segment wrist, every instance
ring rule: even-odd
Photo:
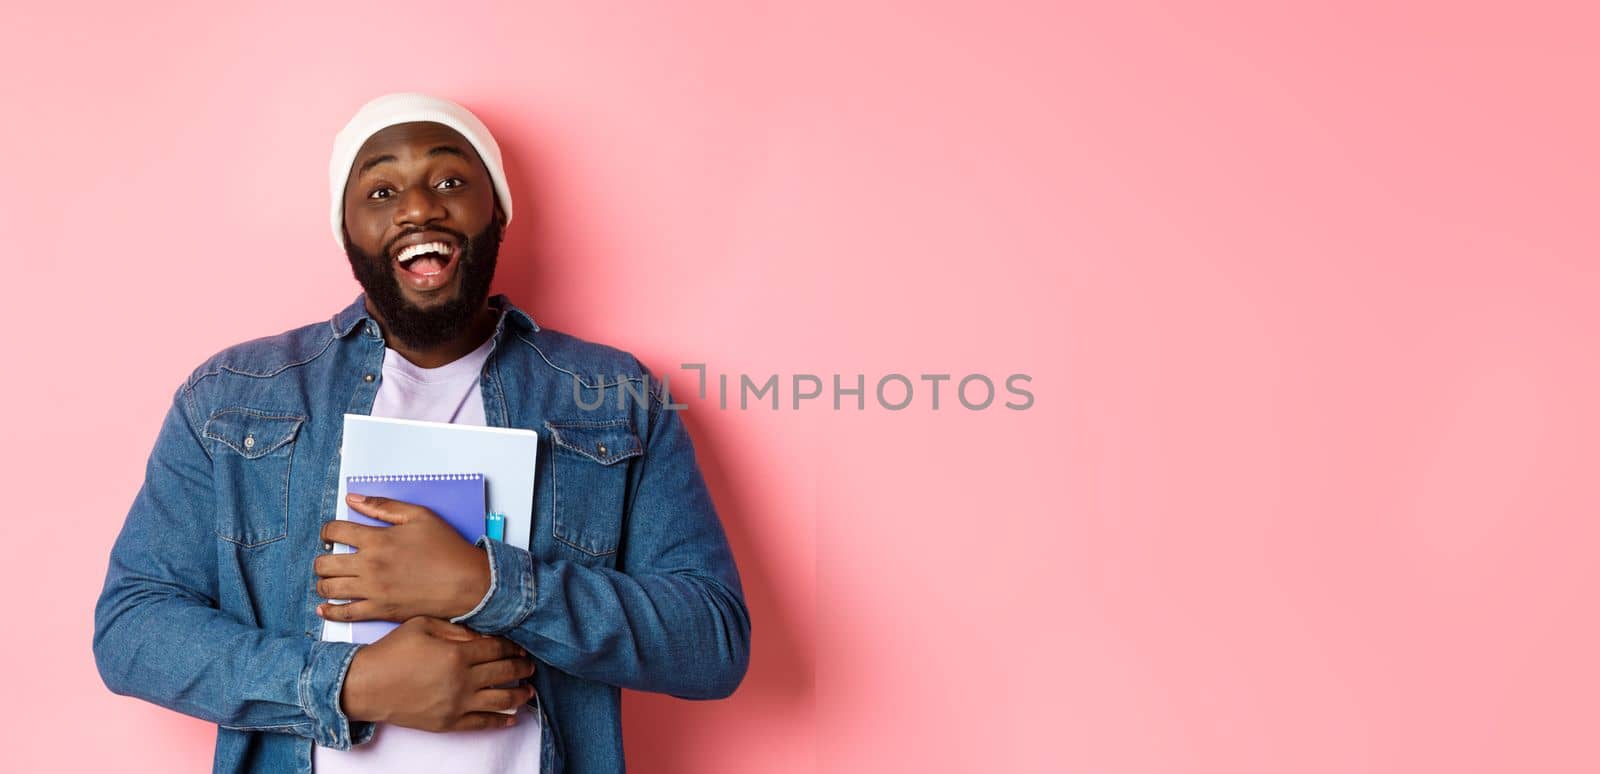
[[[358,647],[345,676],[340,695],[341,709],[349,720],[365,722],[387,722],[381,706],[372,701],[371,691],[370,654],[366,647]]]
[[[491,581],[490,561],[486,550],[474,546],[472,553],[471,570],[464,575],[451,615],[443,616],[447,620],[461,617],[478,608],[490,591]]]

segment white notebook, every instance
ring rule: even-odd
[[[538,433],[531,430],[467,425],[345,414],[336,510],[341,521],[349,518],[345,504],[346,482],[350,476],[373,475],[481,473],[486,481],[487,509],[506,515],[505,542],[526,549],[530,547]],[[352,640],[350,623],[324,621],[322,640],[348,642]],[[349,552],[348,547],[338,545],[335,552]]]

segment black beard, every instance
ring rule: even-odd
[[[366,253],[346,238],[346,252],[354,275],[385,324],[386,331],[413,349],[427,349],[441,345],[463,335],[484,306],[495,271],[500,240],[500,222],[497,214],[482,233],[469,238],[457,232],[436,227],[428,229],[452,235],[461,247],[460,265],[455,268],[460,278],[459,291],[455,298],[424,310],[405,300],[393,268],[393,261],[388,255],[374,256]]]

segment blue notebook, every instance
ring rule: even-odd
[[[423,506],[440,515],[468,542],[475,542],[486,533],[486,492],[484,475],[475,474],[426,474],[349,476],[346,480],[347,492],[388,498]],[[399,624],[383,621],[364,621],[352,624],[352,643],[369,643],[375,641],[394,629]],[[356,523],[387,528],[389,523],[370,518],[349,508],[347,518]]]

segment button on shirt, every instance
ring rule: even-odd
[[[509,728],[459,732],[433,733],[388,724],[380,725],[371,741],[344,751],[314,746],[314,770],[320,774],[390,774],[450,772],[537,774],[540,770],[541,723],[537,711],[526,705],[518,709],[517,723]],[[371,413],[375,416],[486,426],[480,374],[493,346],[492,337],[469,354],[437,368],[421,368],[392,349],[386,348],[379,387]]]

